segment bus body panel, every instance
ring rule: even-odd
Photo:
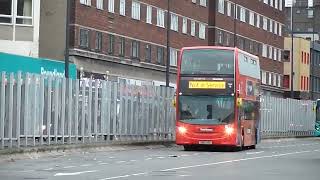
[[[246,76],[240,74],[239,69],[239,52],[259,61],[257,57],[248,53],[242,51],[236,48],[222,47],[189,47],[187,48],[182,48],[178,63],[177,83],[177,87],[176,106],[177,110],[176,119],[177,119],[176,126],[176,144],[181,145],[196,145],[203,144],[203,142],[207,143],[211,145],[220,146],[251,146],[257,143],[256,137],[257,129],[257,118],[258,114],[256,114],[255,118],[243,119],[240,118],[240,114],[241,112],[237,106],[237,99],[238,97],[242,98],[246,101],[253,101],[258,102],[259,100],[256,93],[247,95],[247,82],[251,82],[251,84],[256,84],[260,83],[259,79],[254,78]],[[234,119],[231,124],[227,125],[223,124],[213,125],[203,124],[189,124],[181,121],[179,116],[180,110],[179,98],[181,91],[181,85],[184,86],[186,82],[181,82],[182,78],[184,81],[193,79],[189,77],[181,76],[181,65],[183,53],[186,50],[197,50],[199,49],[210,49],[229,50],[233,51],[234,55],[234,69],[233,84],[234,92],[233,90],[234,104]],[[226,134],[226,126],[231,126],[233,130],[232,134]],[[205,77],[205,75],[201,75],[193,77],[204,80],[208,80],[208,77]],[[179,128],[184,128],[182,133]],[[199,95],[198,91],[194,96]],[[255,88],[259,89],[260,85]],[[211,77],[216,78],[212,74]],[[228,79],[227,77],[222,80]],[[228,91],[229,95],[230,93],[229,89]],[[215,91],[216,94],[219,91]]]

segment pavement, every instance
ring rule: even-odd
[[[67,179],[70,180],[109,180],[113,179],[126,180],[160,180],[164,179],[175,180],[185,179],[186,180],[210,180],[215,179],[232,180],[236,179],[283,180],[320,180],[320,138],[314,138],[290,139],[266,140],[259,144],[255,150],[248,150],[237,152],[227,152],[219,150],[183,151],[182,147],[173,145],[171,146],[147,146],[143,148],[135,148],[110,151],[76,151],[72,153],[58,153],[54,155],[46,156],[27,155],[19,160],[15,159],[0,162],[0,180],[42,179],[59,180]]]

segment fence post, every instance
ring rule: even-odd
[[[78,78],[75,82],[75,86],[75,112],[74,116],[75,128],[74,126],[75,130],[75,143],[79,142],[78,141],[79,135],[79,84],[80,86],[79,82],[80,82]]]
[[[51,136],[50,138],[51,131],[51,127],[52,111],[52,78],[50,75],[48,78],[48,84],[47,95],[48,93],[47,102],[48,106],[47,109],[47,115],[46,119],[47,117],[46,125],[47,137],[48,145],[52,144],[51,143]]]
[[[44,117],[43,119],[44,113],[44,78],[42,75],[40,78],[40,104],[39,106],[40,110],[39,117],[40,123],[38,124],[40,124],[39,128],[40,134],[40,145],[43,145],[43,135]]]
[[[75,112],[74,114],[72,106],[73,102],[73,93],[72,95],[73,85],[72,80],[70,77],[68,80],[67,78],[68,84],[68,111],[67,115],[68,113],[68,134],[69,138],[68,140],[69,144],[71,144],[72,138],[72,115],[75,115]]]
[[[64,138],[65,132],[65,122],[66,106],[66,90],[67,92],[66,85],[66,79],[64,78],[62,78],[62,96],[61,101],[62,99],[61,115],[61,128],[60,126],[61,130],[62,140],[62,144],[64,144],[65,136]]]
[[[12,144],[13,142],[12,138],[13,138],[12,134],[13,126],[12,127],[13,123],[13,95],[14,79],[14,74],[12,73],[10,74],[9,89],[9,116],[8,114],[9,118],[9,125],[8,130],[9,140],[10,144],[9,142],[9,148],[12,148]]]
[[[87,80],[81,80],[82,82],[82,97],[81,112],[81,129],[82,143],[86,142],[85,141],[85,123],[86,119],[85,115],[86,109],[85,109],[86,93],[86,83],[85,81]]]
[[[17,79],[17,103],[16,107],[17,111],[16,113],[17,113],[16,121],[17,125],[16,130],[17,143],[17,147],[20,148],[20,129],[21,109],[22,108],[21,103],[21,91],[22,77],[21,72],[18,72]]]
[[[97,124],[98,106],[98,95],[99,91],[98,84],[98,80],[95,80],[95,92],[94,96],[95,94],[94,103],[94,126],[95,142],[99,141],[98,140]]]
[[[88,103],[88,129],[87,133],[89,140],[90,144],[91,142],[92,134],[91,130],[92,132],[92,121],[91,123],[92,119],[92,78],[90,78],[89,81],[89,88]]]
[[[4,135],[4,131],[5,109],[5,93],[6,77],[6,73],[4,72],[2,72],[1,85],[1,98],[0,98],[1,100],[0,105],[1,109],[0,114],[1,115],[0,118],[0,131],[1,145],[1,149],[5,148],[4,147],[4,140],[5,142],[4,137],[5,139]]]

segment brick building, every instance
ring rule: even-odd
[[[82,69],[89,74],[109,75],[108,77],[117,79],[118,77],[159,82],[165,82],[166,49],[167,41],[167,9],[168,5],[166,0],[73,0],[72,3],[70,40],[71,44],[69,51],[71,60],[77,65],[78,69]],[[169,0],[170,4],[170,32],[169,37],[171,74],[170,79],[171,83],[175,83],[176,61],[179,49],[185,46],[208,45],[236,46],[240,48],[260,56],[262,68],[261,74],[264,92],[271,95],[282,96],[283,91],[282,87],[283,67],[282,57],[283,43],[282,28],[284,24],[284,1],[280,0],[253,0]],[[56,0],[54,4],[49,0],[43,0],[41,7],[50,7],[50,12],[41,11],[41,21],[45,30],[40,36],[46,36],[48,40],[42,42],[40,56],[49,57],[54,56],[58,59],[63,59],[63,52],[58,58],[52,50],[53,46],[64,47],[62,32],[65,27],[62,23],[57,26],[54,20],[61,22],[66,13],[64,9],[66,2],[62,0]]]

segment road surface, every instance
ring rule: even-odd
[[[67,179],[70,180],[108,180],[112,179],[121,180],[160,180],[164,179],[173,180],[203,180],[216,179],[231,180],[240,179],[253,180],[257,179],[262,180],[278,179],[285,180],[320,180],[320,138],[307,138],[305,139],[294,139],[272,140],[263,141],[255,150],[249,150],[238,152],[200,151],[195,151],[185,152],[182,147],[174,146],[166,148],[144,148],[137,150],[129,150],[114,152],[79,152],[67,155],[50,157],[32,158],[27,159],[1,163],[0,166],[0,180],[42,179],[59,180]]]

